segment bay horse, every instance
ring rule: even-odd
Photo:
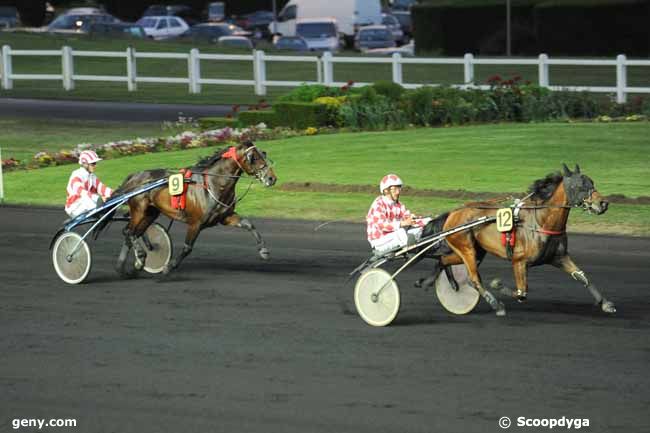
[[[549,264],[563,270],[586,287],[604,312],[616,313],[615,305],[606,299],[569,256],[566,226],[571,208],[579,208],[597,215],[603,214],[608,209],[608,203],[596,189],[593,180],[581,173],[577,164],[573,172],[563,163],[563,173],[552,173],[536,181],[530,186],[528,195],[519,204],[520,210],[514,232],[515,243],[510,256],[495,223],[480,226],[448,236],[445,240],[441,253],[435,255],[433,274],[428,278],[419,280],[415,285],[419,287],[432,285],[443,269],[450,275],[448,265],[465,264],[470,283],[490,305],[499,317],[505,315],[505,306],[482,284],[478,267],[487,252],[498,257],[511,260],[516,286],[515,290],[506,289],[505,293],[522,302],[526,300],[528,291],[527,274],[528,267]],[[434,220],[438,230],[430,229],[430,231],[446,230],[484,216],[495,216],[498,208],[495,201],[469,203]]]
[[[189,255],[200,231],[206,228],[219,224],[242,228],[252,233],[256,241],[260,257],[265,260],[269,259],[270,255],[262,237],[255,227],[249,220],[238,215],[235,211],[236,199],[235,186],[244,173],[256,179],[268,188],[278,181],[265,152],[260,151],[252,142],[248,141],[235,146],[221,150],[210,156],[202,159],[195,165],[185,170],[187,186],[184,211],[172,206],[168,184],[142,194],[136,195],[128,201],[130,220],[124,231],[125,240],[117,264],[118,271],[124,274],[124,264],[131,246],[136,250],[136,269],[142,268],[147,253],[135,240],[142,235],[161,213],[173,220],[182,221],[188,225],[183,250],[163,269],[165,274],[178,267],[184,258]],[[130,174],[115,192],[114,196],[134,190],[141,186],[168,176],[174,173],[164,169],[154,169]]]

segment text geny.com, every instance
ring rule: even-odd
[[[18,429],[22,427],[36,427],[40,430],[46,427],[76,427],[77,423],[76,419],[48,419],[50,420],[42,419],[12,419],[12,426],[14,430]]]

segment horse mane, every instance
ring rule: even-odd
[[[532,197],[541,199],[542,200],[546,200],[550,198],[553,194],[559,185],[563,180],[563,176],[559,172],[549,173],[546,177],[537,180],[529,187],[528,192],[532,193]]]
[[[194,167],[197,168],[206,168],[211,166],[221,159],[222,159],[223,154],[232,146],[228,146],[228,147],[218,150],[213,154],[209,156],[201,158],[198,160]],[[253,144],[250,140],[242,143],[244,145],[248,148],[249,147],[253,146]]]

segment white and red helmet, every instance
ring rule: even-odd
[[[380,191],[382,194],[384,190],[392,186],[403,186],[403,183],[400,177],[394,174],[388,174],[382,178],[380,184]]]
[[[80,165],[85,164],[90,164],[95,163],[102,160],[94,151],[90,150],[85,150],[80,153],[79,158],[79,163]]]

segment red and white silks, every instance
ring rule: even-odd
[[[67,187],[67,198],[65,208],[66,213],[73,218],[82,213],[97,207],[98,199],[107,200],[113,193],[112,189],[103,184],[95,175],[87,171],[82,167],[72,172]]]
[[[366,217],[367,227],[367,238],[373,249],[379,252],[383,252],[397,247],[407,245],[409,234],[417,241],[421,238],[423,228],[432,218],[427,218],[417,219],[414,226],[408,229],[400,227],[400,222],[412,214],[401,202],[395,202],[391,198],[384,196],[379,196],[373,202]]]

